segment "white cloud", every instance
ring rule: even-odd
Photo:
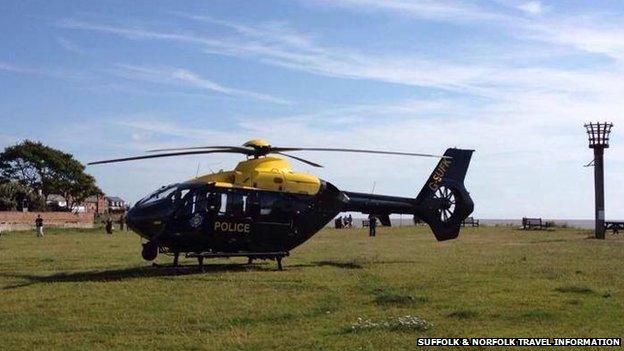
[[[58,37],[57,40],[58,44],[64,49],[68,51],[76,53],[82,54],[85,52],[72,41],[63,37]]]
[[[530,1],[525,3],[518,5],[518,9],[533,15],[537,15],[542,13],[543,9],[542,5],[540,1]]]
[[[370,0],[315,0],[313,3],[329,6],[340,7],[362,11],[374,12],[381,11],[386,11],[417,18],[434,20],[453,21],[460,21],[506,20],[506,15],[493,12],[473,3],[463,1],[435,0],[386,0],[382,1]]]
[[[42,76],[58,79],[79,81],[84,80],[89,78],[89,74],[79,71],[71,69],[60,69],[38,68],[34,68],[7,62],[0,61],[0,71],[4,71],[10,73],[27,75]]]
[[[4,62],[0,61],[0,71],[12,72],[16,73],[20,73],[33,74],[37,73],[37,71],[6,62]]]
[[[353,10],[368,11],[385,10],[400,16],[407,14],[420,18],[435,20],[442,20],[459,23],[463,21],[473,21],[485,23],[489,26],[493,25],[522,38],[527,38],[532,40],[573,47],[586,52],[606,55],[618,61],[624,61],[624,16],[618,13],[588,12],[577,14],[559,14],[544,18],[547,8],[539,1],[528,1],[524,2],[495,0],[505,7],[518,9],[531,15],[543,15],[538,17],[529,19],[481,7],[470,2],[442,1],[443,2],[394,0],[386,1],[362,0],[339,0],[331,1],[319,0],[313,2],[330,6],[339,6]]]
[[[541,22],[533,26],[526,28],[525,35],[531,39],[572,47],[585,52],[600,54],[604,55],[620,62],[624,62],[624,28],[622,24],[624,20],[624,16],[616,20],[598,18],[590,16],[588,17],[580,17],[573,19],[560,19]]]
[[[151,137],[158,136],[164,136],[175,137],[175,140],[192,141],[209,141],[222,136],[221,133],[203,128],[194,128],[182,127],[179,123],[161,118],[155,118],[153,114],[147,114],[124,116],[124,118],[118,118],[110,123],[133,131],[140,131],[140,133],[132,133],[133,140],[137,142],[147,142],[151,143],[142,145],[143,149],[152,148],[154,142]]]
[[[68,19],[58,23],[58,26],[63,28],[85,30],[101,32],[122,36],[132,40],[147,39],[157,40],[176,41],[194,43],[201,43],[206,41],[187,34],[167,33],[162,33],[155,31],[151,31],[140,28],[106,25],[72,20]]]
[[[280,104],[291,104],[287,100],[269,95],[255,92],[227,87],[208,79],[204,78],[193,72],[186,69],[179,68],[163,67],[156,68],[122,64],[118,64],[118,70],[116,70],[116,74],[127,79],[148,81],[158,83],[182,85],[199,89],[206,90],[223,94],[233,96]]]
[[[570,71],[551,68],[516,68],[507,66],[465,64],[428,59],[416,56],[391,54],[366,54],[353,49],[329,47],[317,44],[307,36],[298,36],[296,32],[282,25],[276,34],[275,28],[266,29],[266,26],[250,26],[222,21],[215,21],[221,25],[236,29],[237,33],[244,33],[241,37],[224,39],[196,35],[167,33],[142,29],[114,28],[106,26],[82,24],[76,28],[101,31],[134,39],[171,40],[199,44],[207,53],[251,58],[269,64],[310,73],[334,77],[373,80],[408,85],[434,88],[481,96],[498,97],[509,92],[538,91],[586,91],[598,85],[619,90],[622,84],[613,71],[596,71],[592,72]],[[157,70],[134,67],[135,73],[146,79],[164,79],[181,82],[202,88],[263,99],[281,102],[278,98],[221,87],[190,72],[170,70]],[[211,22],[215,20],[197,17]]]

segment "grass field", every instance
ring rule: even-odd
[[[378,236],[370,239],[364,230],[324,230],[285,259],[285,271],[276,271],[273,261],[244,267],[245,259],[211,261],[203,274],[195,267],[184,267],[177,270],[153,268],[139,257],[139,237],[128,232],[108,236],[96,230],[48,230],[45,238],[39,239],[29,232],[5,233],[0,238],[0,349],[82,349],[301,350],[386,350],[415,349],[417,337],[623,337],[624,324],[624,238],[607,235],[605,242],[587,238],[590,232],[573,229],[527,232],[509,228],[467,228],[456,241],[437,243],[426,227],[378,228]],[[167,263],[171,258],[160,255],[158,262]],[[397,319],[405,316],[419,317],[413,320]],[[195,264],[194,260],[180,260],[186,264]]]

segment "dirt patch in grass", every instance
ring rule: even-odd
[[[524,319],[534,319],[539,320],[552,319],[554,315],[550,312],[542,310],[530,310],[532,311],[528,311],[521,314],[520,317]]]
[[[590,288],[586,286],[580,285],[567,285],[569,286],[564,286],[556,288],[555,287],[555,291],[563,293],[588,294],[591,294],[595,292]]]
[[[379,305],[389,305],[393,304],[400,305],[420,303],[424,303],[428,302],[428,298],[425,296],[415,296],[398,292],[388,291],[383,290],[375,293],[374,296],[374,302]]]
[[[429,300],[427,296],[417,295],[411,294],[410,291],[404,288],[396,287],[385,283],[377,277],[371,276],[360,280],[359,285],[361,290],[373,296],[373,302],[378,305],[411,305],[421,303],[425,303]]]
[[[562,239],[547,239],[545,240],[541,240],[531,241],[530,243],[534,244],[543,243],[548,243],[563,242],[567,242],[570,240]]]
[[[342,261],[317,261],[319,262],[314,262],[315,265],[320,266],[330,266],[338,268],[349,269],[360,269],[362,268],[361,264],[358,263],[354,261],[340,262]]]
[[[479,314],[475,311],[469,310],[457,310],[447,314],[447,317],[451,318],[462,319],[468,319],[476,317]]]

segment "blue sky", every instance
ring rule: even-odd
[[[31,138],[70,152],[83,162],[135,154],[154,147],[226,144],[238,145],[253,137],[264,137],[275,145],[354,147],[436,153],[452,146],[477,149],[466,183],[476,202],[475,216],[485,218],[549,217],[554,218],[593,218],[592,170],[581,166],[592,159],[582,125],[587,120],[609,120],[615,122],[611,148],[606,153],[607,218],[624,218],[624,207],[616,201],[624,197],[620,183],[624,173],[624,129],[620,133],[624,112],[624,5],[619,1],[528,1],[312,0],[308,1],[213,1],[209,2],[121,1],[2,1],[0,5],[0,147]],[[308,153],[298,154],[326,165],[321,171],[296,163],[293,168],[313,172],[346,190],[369,191],[376,181],[376,192],[414,197],[435,164],[432,159]],[[200,172],[233,168],[239,157],[231,155],[187,157],[88,167],[106,192],[134,201],[160,185],[194,177],[199,164]]]

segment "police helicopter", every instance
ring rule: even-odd
[[[455,239],[459,233],[461,222],[472,213],[474,204],[463,183],[473,151],[450,148],[442,155],[355,149],[327,148],[276,147],[261,139],[253,139],[240,146],[207,146],[150,150],[147,155],[91,162],[90,165],[177,156],[219,153],[234,153],[246,155],[246,159],[238,163],[234,170],[201,175],[191,180],[162,187],[140,200],[126,213],[127,226],[147,241],[142,244],[142,257],[151,262],[160,253],[174,255],[173,265],[177,266],[180,253],[197,259],[201,268],[204,258],[231,257],[247,257],[250,264],[255,258],[277,260],[278,268],[282,270],[282,260],[289,252],[309,239],[324,227],[340,212],[352,211],[374,216],[384,225],[390,225],[390,214],[406,214],[413,215],[428,224],[438,241]],[[351,152],[373,154],[436,157],[440,160],[418,195],[412,198],[343,191],[330,183],[311,174],[294,171],[284,156],[316,167],[323,166],[286,152],[297,151]]]

